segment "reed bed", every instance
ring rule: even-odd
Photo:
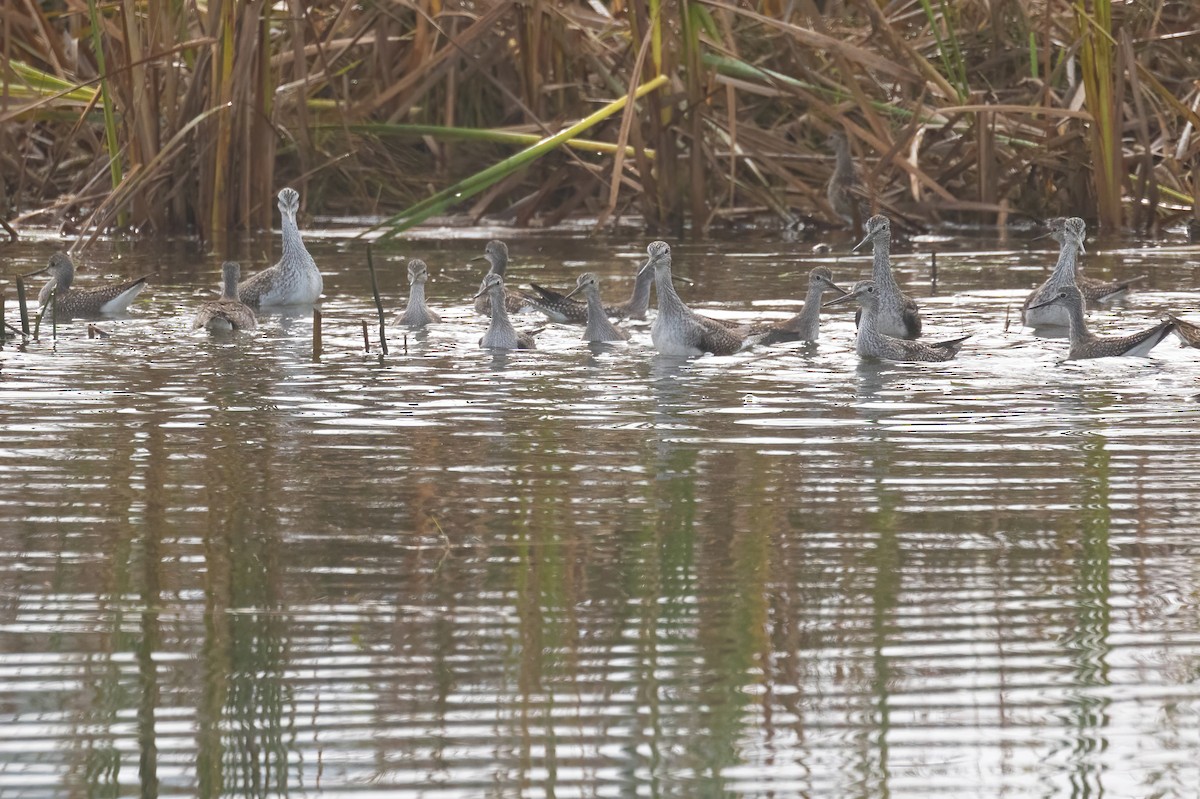
[[[870,204],[916,223],[1003,223],[1017,216],[1082,215],[1110,228],[1151,228],[1196,214],[1194,196],[1199,182],[1200,6],[1191,0],[1112,4],[1111,0],[794,0],[615,0],[611,3],[412,0],[125,2],[23,0],[0,10],[0,217],[15,224],[63,225],[87,240],[106,232],[191,232],[222,250],[233,231],[270,226],[276,189],[287,183],[300,189],[309,213],[385,217],[383,232],[394,235],[434,214],[491,215],[518,225],[553,225],[573,216],[595,219],[598,226],[634,216],[652,233],[681,235],[725,224],[834,224],[823,190],[833,167],[826,134],[842,128],[859,160]]]

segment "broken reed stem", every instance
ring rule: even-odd
[[[319,360],[322,352],[322,316],[320,310],[314,306],[312,319],[313,325],[312,359],[315,361]]]
[[[26,303],[23,278],[18,276],[16,282],[22,335],[27,338],[30,334],[30,330],[27,303]]]
[[[57,295],[56,290],[52,290],[50,297],[49,305],[51,309],[52,319],[52,341],[56,341],[57,335]]]
[[[110,335],[97,325],[93,323],[88,323],[88,335],[89,339],[97,338],[98,339],[107,339]]]
[[[377,282],[376,272],[373,262],[372,248],[370,244],[367,245],[367,260],[369,269],[374,300],[378,316],[380,345],[381,354],[388,355],[388,348],[385,333],[385,317]]]
[[[937,252],[933,251],[931,254],[931,291],[936,292],[937,288],[938,275],[937,268]]]
[[[5,292],[0,291],[0,345],[5,344],[7,337],[5,330],[4,316],[6,295]]]
[[[364,352],[368,353],[370,352],[368,328],[368,324],[365,319],[361,321],[362,331],[364,343]]]

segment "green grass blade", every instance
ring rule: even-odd
[[[92,37],[98,69],[101,75],[100,86],[102,98],[106,137],[110,163],[110,176],[114,191],[121,185],[122,173],[119,155],[121,147],[116,126],[103,47],[99,12],[95,0],[88,0],[88,6],[92,28]],[[125,221],[123,212],[118,219],[118,224],[124,227]]]
[[[543,139],[536,144],[465,179],[439,192],[360,234],[361,236],[387,227],[386,236],[394,236],[454,204],[477,194],[512,174],[528,166],[544,155],[560,147],[567,141],[623,109],[629,96],[623,96],[557,134]],[[634,95],[636,100],[668,83],[666,76],[661,75],[638,87]]]

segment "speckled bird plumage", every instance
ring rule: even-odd
[[[67,253],[57,252],[50,257],[48,265],[34,274],[49,273],[50,279],[39,292],[39,306],[44,307],[50,302],[52,291],[54,296],[54,313],[60,318],[97,316],[124,312],[146,285],[146,277],[132,281],[84,289],[74,288],[74,265]]]
[[[201,306],[193,322],[193,329],[203,328],[215,332],[219,331],[252,330],[256,328],[256,318],[252,309],[240,301],[238,283],[240,275],[240,266],[234,262],[226,262],[222,265],[223,277],[223,291],[220,299],[208,302]]]
[[[955,357],[967,336],[939,342],[927,343],[898,338],[882,332],[879,328],[879,312],[882,294],[873,280],[865,280],[856,284],[850,293],[825,303],[826,306],[857,301],[862,308],[855,344],[856,351],[860,357],[906,362],[933,362],[946,361]]]
[[[872,280],[875,286],[877,299],[876,327],[880,333],[897,338],[914,339],[920,337],[922,324],[917,303],[900,289],[895,279],[890,262],[890,221],[885,215],[874,215],[865,224],[866,235],[853,250],[857,250],[869,243],[873,246]]]

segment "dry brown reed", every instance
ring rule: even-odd
[[[512,155],[512,131],[546,138],[661,75],[668,83],[586,133],[608,151],[557,146],[502,175],[485,175],[475,197],[449,209],[475,218],[489,213],[519,224],[553,225],[574,214],[611,220],[634,212],[652,232],[702,231],[731,219],[836,221],[822,191],[833,165],[823,139],[835,127],[849,134],[873,205],[915,221],[1004,222],[1012,216],[1082,215],[1109,227],[1153,227],[1191,213],[1200,157],[1200,89],[1193,68],[1200,60],[1200,4],[1187,0],[1114,5],[1110,0],[894,0],[884,5],[874,0],[615,0],[612,4],[418,0],[408,3],[326,0],[100,3],[95,0],[5,3],[0,14],[0,216],[20,223],[69,225],[88,237],[123,228],[146,232],[191,230],[220,250],[231,231],[269,227],[275,191],[286,183],[301,189],[309,212],[405,217],[404,210]]]

